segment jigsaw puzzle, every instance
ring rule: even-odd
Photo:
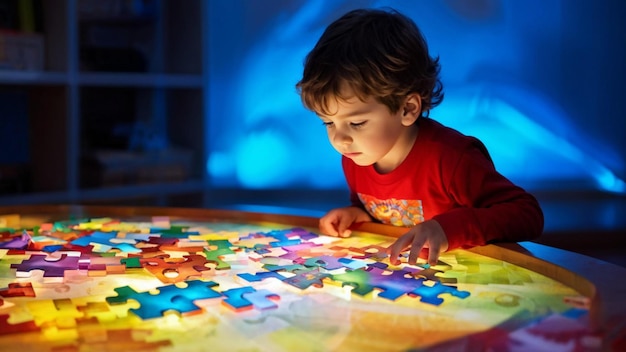
[[[462,311],[456,323],[463,325],[463,334],[478,334],[488,327],[501,325],[504,316],[535,321],[549,313],[576,320],[582,318],[567,316],[572,308],[563,298],[580,296],[577,292],[535,273],[462,250],[442,254],[440,262],[432,267],[420,260],[417,265],[390,266],[384,249],[393,239],[364,232],[349,238],[325,238],[311,229],[273,224],[256,224],[190,221],[158,216],[144,219],[97,217],[44,222],[32,227],[21,227],[19,217],[11,217],[13,227],[0,229],[0,350],[12,349],[19,344],[31,344],[39,351],[80,350],[88,345],[103,350],[137,347],[143,350],[176,349],[199,350],[208,345],[217,350],[249,349],[259,342],[265,350],[305,349],[300,341],[315,341],[313,350],[363,350],[352,342],[383,335],[376,331],[384,331],[385,351],[417,349],[460,336],[458,331],[449,330],[449,318]],[[415,338],[416,330],[438,332]],[[515,304],[507,304],[502,297],[515,297]],[[360,326],[373,326],[373,331],[360,331]],[[408,331],[403,321],[411,321],[413,330]]]

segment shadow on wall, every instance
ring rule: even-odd
[[[535,0],[542,9],[540,16],[531,6],[496,0],[472,1],[472,7],[461,1],[425,2],[385,1],[300,1],[276,0],[265,2],[236,0],[229,2],[211,2],[211,118],[209,122],[211,150],[206,168],[216,186],[252,189],[278,189],[283,188],[332,189],[345,187],[338,154],[330,147],[322,124],[313,114],[302,107],[294,86],[301,76],[302,62],[321,34],[326,25],[351,8],[391,6],[412,17],[424,32],[434,56],[440,56],[446,97],[442,105],[431,112],[431,117],[466,134],[477,136],[486,144],[499,170],[515,182],[528,189],[581,188],[626,194],[624,157],[615,146],[603,144],[597,137],[584,132],[573,114],[578,108],[558,96],[563,81],[557,69],[562,63],[561,53],[567,51],[559,41],[563,31],[560,20],[565,2],[552,2],[548,4]],[[555,43],[541,51],[534,47],[538,41]],[[537,49],[537,55],[528,53]]]

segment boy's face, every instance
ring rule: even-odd
[[[417,126],[412,123],[419,117],[411,112],[407,113],[405,108],[401,108],[398,112],[392,114],[387,106],[370,97],[366,101],[362,101],[355,95],[344,91],[341,95],[351,97],[345,100],[337,99],[331,102],[328,111],[337,111],[332,115],[319,115],[327,129],[328,136],[331,144],[338,152],[354,161],[357,165],[364,166],[374,165],[378,172],[385,173],[392,171],[405,159],[412,147],[417,133]]]

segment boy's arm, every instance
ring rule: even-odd
[[[461,206],[432,218],[438,221],[446,234],[449,244],[449,249],[482,245],[494,242],[505,241],[515,242],[534,239],[540,236],[543,230],[544,221],[543,214],[538,202],[533,196],[511,182],[496,171],[491,161],[478,149],[472,148],[461,157],[456,166],[452,167],[448,185],[444,186],[449,195]]]

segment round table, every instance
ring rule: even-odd
[[[423,260],[414,265],[390,266],[383,249],[407,229],[374,223],[356,224],[351,238],[343,239],[320,235],[317,231],[318,218],[292,215],[191,208],[100,206],[18,206],[0,208],[0,351],[26,346],[33,350],[231,350],[305,351],[396,350],[534,350],[541,347],[551,350],[619,350],[625,347],[626,311],[626,269],[593,258],[530,242],[490,245],[443,253],[438,264],[430,267]]]

